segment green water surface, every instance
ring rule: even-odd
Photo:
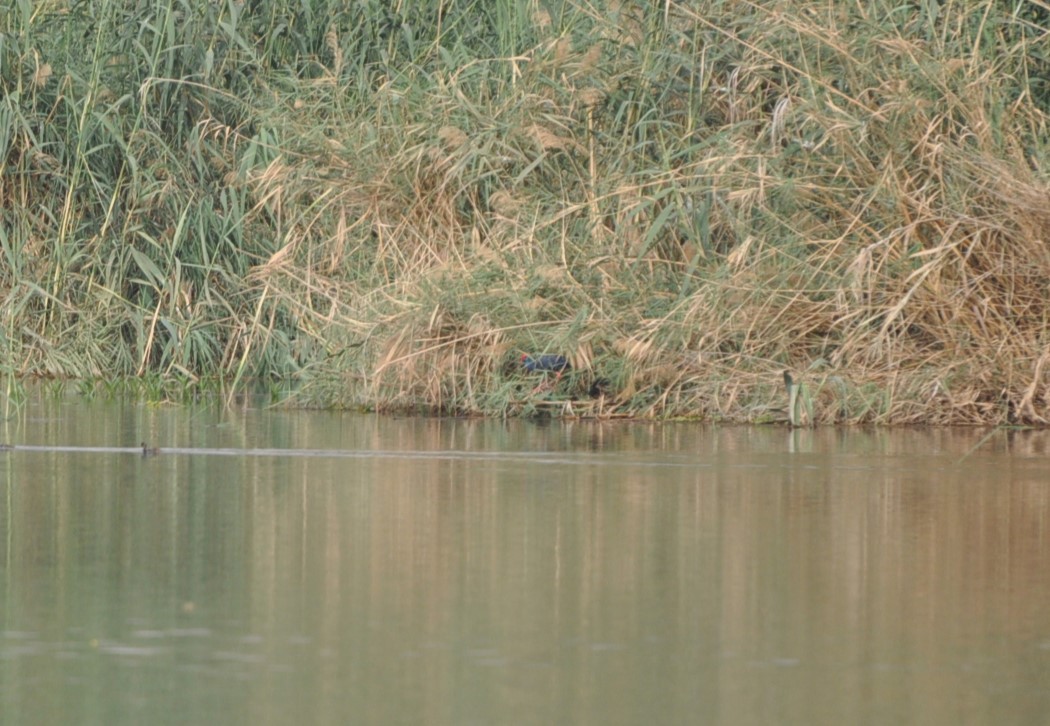
[[[789,431],[783,428],[709,428],[680,424],[568,424],[383,418],[345,414],[44,401],[31,403],[0,425],[0,442],[32,446],[127,447],[115,452],[19,450],[0,452],[0,724],[26,724],[997,724],[1046,723],[1050,706],[1050,437],[1040,432],[1002,432],[962,458],[987,432],[966,430]],[[148,458],[133,450],[142,440],[169,450]]]

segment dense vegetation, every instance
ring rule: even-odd
[[[186,0],[13,0],[0,9],[0,366],[7,377],[149,378],[191,388],[219,380],[235,389],[256,381],[294,382],[300,402],[500,415],[537,412],[762,420],[783,403],[782,369],[805,381],[817,421],[1043,423],[1050,417],[1050,51],[1047,4],[1033,0],[699,0],[655,3],[638,0],[360,0],[190,2]],[[547,387],[520,366],[521,354],[565,354],[574,367]]]

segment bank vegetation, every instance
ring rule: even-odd
[[[1045,424],[1050,416],[1050,84],[1050,6],[1038,0],[770,0],[621,0],[219,1],[13,0],[0,10],[0,372],[10,379],[149,380],[160,390],[246,390],[262,381],[288,389],[297,404],[469,414],[694,417],[724,422],[782,419],[785,369],[804,385],[815,423]],[[560,375],[523,368],[522,355],[564,355],[572,366]]]

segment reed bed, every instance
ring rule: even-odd
[[[696,0],[692,2],[380,2],[128,4],[97,0],[79,4],[18,2],[0,13],[0,143],[5,165],[0,196],[0,366],[9,376],[136,377],[235,391],[261,379],[295,386],[298,404],[467,414],[693,417],[722,421],[783,420],[783,370],[805,384],[813,423],[1046,424],[1050,414],[1050,197],[1047,114],[1050,109],[1050,9],[1032,0],[901,2]],[[521,355],[564,354],[573,365],[562,377],[524,371]]]

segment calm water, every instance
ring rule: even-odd
[[[311,412],[224,411],[52,402],[33,404],[0,425],[0,442],[39,446],[134,447],[142,439],[161,446],[208,449],[211,453],[17,451],[0,453],[0,724],[29,724],[1036,724],[1050,717],[1050,436],[1034,432],[999,432],[971,452],[985,432],[965,430],[827,431],[630,424],[536,424],[372,417]],[[230,455],[230,449],[332,450],[332,455]]]

